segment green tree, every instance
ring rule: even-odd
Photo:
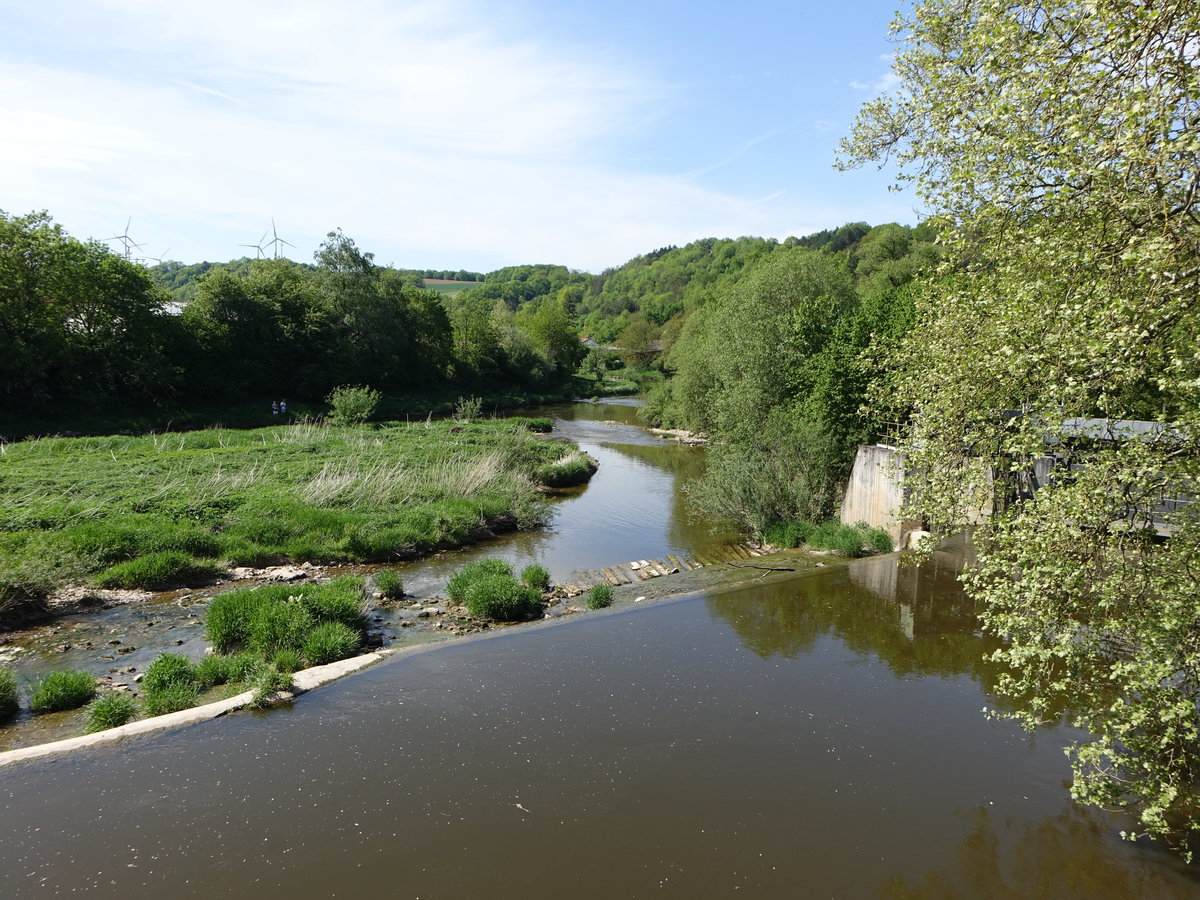
[[[1193,492],[1200,473],[1200,360],[1196,350],[1200,288],[1200,94],[1200,6],[1190,2],[927,0],[894,26],[904,41],[894,63],[901,90],[867,104],[844,148],[844,164],[891,158],[942,224],[948,256],[940,277],[925,279],[912,334],[891,357],[900,370],[894,407],[916,411],[906,442],[911,469],[925,473],[913,498],[913,512],[948,530],[986,502],[999,512],[977,534],[978,564],[965,578],[990,630],[1006,642],[998,657],[1013,667],[1000,685],[1030,727],[1051,716],[1063,698],[1090,738],[1073,748],[1074,796],[1083,801],[1128,807],[1140,816],[1140,830],[1162,838],[1200,829],[1198,706],[1200,702],[1200,526],[1191,503],[1163,509],[1162,493]],[[1163,427],[1138,438],[1111,441],[1064,433],[1060,423],[1073,416],[1159,420]],[[1048,435],[1070,463],[1030,499],[1012,490],[1044,452]],[[1156,541],[1155,525],[1172,535]]]

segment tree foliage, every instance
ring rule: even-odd
[[[1195,353],[1200,285],[1200,64],[1200,8],[1191,2],[927,0],[894,26],[903,43],[894,63],[902,91],[867,104],[843,150],[846,164],[892,158],[945,228],[948,257],[941,277],[924,283],[915,330],[890,358],[899,371],[893,408],[915,411],[906,441],[912,467],[927,475],[913,499],[914,512],[947,529],[985,504],[998,512],[978,533],[979,564],[966,580],[969,591],[984,602],[986,626],[1007,642],[998,655],[1014,667],[1002,687],[1031,726],[1065,702],[1092,738],[1073,749],[1076,798],[1137,810],[1141,830],[1162,838],[1197,829],[1200,677],[1199,528],[1191,504],[1165,507],[1162,493],[1193,494],[1200,468],[1200,357]],[[1074,416],[1158,420],[1164,427],[1134,440],[1068,439],[1060,423]],[[1045,454],[1047,436],[1060,442],[1057,475],[1034,495],[1013,495],[1035,459]],[[1154,539],[1155,524],[1173,535],[1165,543]]]

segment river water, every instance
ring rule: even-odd
[[[623,607],[418,649],[297,699],[291,708],[221,720],[0,771],[0,896],[191,897],[617,898],[650,897],[1188,897],[1200,895],[1200,879],[1166,850],[1117,838],[1127,820],[1071,804],[1063,746],[1081,736],[1062,726],[1027,735],[1010,723],[985,719],[993,673],[983,658],[990,649],[954,579],[963,555],[951,549],[920,570],[901,569],[887,556],[733,592]],[[675,514],[650,511],[666,541],[681,528]],[[615,559],[586,557],[588,567],[633,557],[613,535]]]

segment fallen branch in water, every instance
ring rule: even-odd
[[[751,564],[741,564],[726,560],[726,564],[739,568],[752,568],[770,571],[794,572],[797,569],[789,567],[779,567],[763,566]]]

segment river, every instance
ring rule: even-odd
[[[1117,837],[1126,819],[1075,806],[1067,796],[1064,745],[1081,736],[1062,726],[1027,735],[1011,723],[984,718],[993,673],[983,658],[989,647],[954,579],[963,554],[949,549],[919,570],[898,568],[891,557],[860,561],[772,585],[613,609],[420,648],[299,698],[291,708],[221,720],[0,771],[0,897],[76,895],[103,897],[407,898],[860,897],[1188,897],[1200,895],[1200,880],[1169,851]],[[639,521],[629,499],[605,500],[599,475],[580,497],[563,505],[555,530],[494,548],[515,558],[562,541],[561,567],[593,566],[646,555],[625,541],[614,513]],[[655,463],[669,448],[644,442],[596,441],[594,446],[656,469],[670,493],[633,495],[662,540],[684,552],[688,529],[672,487],[676,472],[695,463]],[[586,499],[608,537],[565,533],[565,512]],[[613,479],[617,497],[630,475]]]

